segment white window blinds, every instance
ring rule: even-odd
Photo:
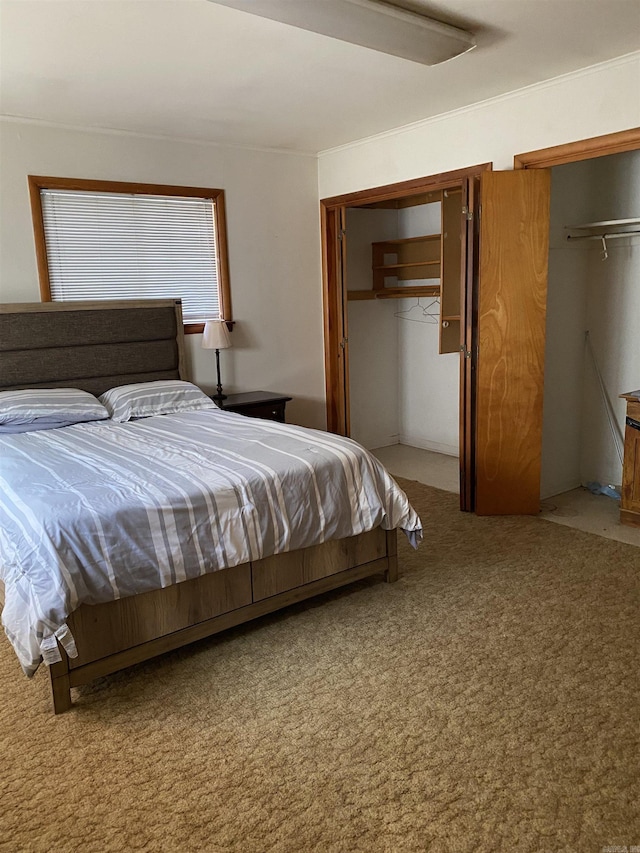
[[[41,189],[41,196],[51,295],[52,301],[90,300],[140,298],[182,298],[184,323],[195,323],[220,318],[219,272],[215,220],[215,201],[205,198],[84,191]]]

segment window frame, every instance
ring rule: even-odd
[[[211,199],[214,204],[214,224],[217,252],[219,300],[221,318],[230,325],[233,321],[232,317],[226,222],[225,197],[224,189],[218,189],[104,180],[82,179],[28,175],[28,181],[39,281],[41,302],[52,302],[41,194],[41,190],[68,190],[86,192],[120,193],[129,194],[188,197]],[[203,333],[204,323],[191,323],[183,325],[185,334]]]

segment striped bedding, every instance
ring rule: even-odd
[[[422,534],[420,521],[404,494],[377,460],[352,440],[323,432],[249,418],[216,409],[152,417],[125,423],[103,421],[26,434],[0,436],[0,577],[5,583],[4,627],[25,672],[32,676],[42,660],[50,664],[60,658],[56,639],[74,656],[74,641],[64,621],[81,603],[93,604],[163,587],[209,572],[274,554],[360,533],[378,526],[404,529],[415,547]]]

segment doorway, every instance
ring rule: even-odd
[[[325,318],[325,348],[328,429],[352,436],[370,448],[398,442],[440,445],[446,452],[459,455],[461,509],[472,510],[472,412],[468,405],[472,362],[464,356],[471,353],[468,254],[477,241],[477,219],[473,221],[474,182],[491,164],[323,200],[322,205]],[[447,406],[428,405],[428,375]]]
[[[640,294],[637,288],[640,258],[640,132],[635,130],[517,156],[514,165],[533,169],[550,165],[552,176],[549,271],[547,306],[541,480],[542,510],[545,518],[585,529],[587,524],[598,524],[610,532],[620,530],[619,503],[611,499],[610,485],[620,490],[626,405],[618,396],[640,385]]]

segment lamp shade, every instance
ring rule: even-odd
[[[202,347],[209,349],[221,349],[230,348],[232,344],[229,332],[225,321],[211,320],[207,320],[205,325],[202,342]]]

